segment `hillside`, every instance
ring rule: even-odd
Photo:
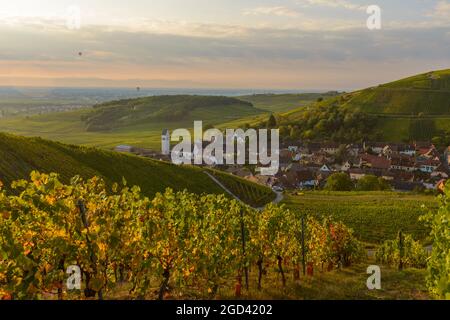
[[[338,94],[337,92],[327,92],[325,93],[312,93],[290,94],[259,94],[243,96],[237,97],[241,100],[249,102],[253,104],[256,108],[264,110],[271,112],[284,112],[311,104],[319,99],[326,99],[334,96]]]
[[[450,69],[439,71],[426,73],[389,83],[355,92],[345,96],[341,104],[354,108],[358,108],[362,111],[369,113],[380,114],[409,115],[416,115],[420,113],[427,115],[450,115]]]
[[[214,123],[213,119],[231,120],[246,116],[260,114],[264,111],[254,108],[251,103],[227,97],[178,95],[176,96],[155,96],[135,99],[131,99],[108,102],[94,106],[94,110],[83,119],[86,123],[87,127],[87,131],[107,131],[119,128],[136,126],[160,122],[172,122],[202,120],[210,124]]]
[[[417,140],[430,140],[434,138],[441,141],[445,145],[450,137],[450,69],[421,74],[378,86],[344,94],[311,104],[308,108],[301,107],[282,114],[283,123],[288,124],[298,124],[301,131],[308,131],[308,136],[317,137],[323,137],[332,135],[341,129],[346,132],[353,128],[352,119],[369,118],[366,122],[356,121],[364,127],[364,132],[356,132],[350,137],[371,139],[378,139],[395,142]],[[352,125],[342,126],[347,123]],[[343,125],[339,125],[340,121]]]
[[[79,175],[85,178],[96,176],[102,177],[110,184],[114,182],[121,182],[123,176],[127,181],[129,185],[136,185],[140,186],[144,194],[151,196],[169,187],[175,190],[187,189],[195,193],[204,193],[221,194],[225,192],[198,167],[176,166],[171,164],[119,153],[90,148],[67,145],[38,138],[26,138],[0,133],[0,179],[6,186],[16,179],[27,179],[32,170],[37,170],[45,173],[56,172],[60,174],[63,181],[67,182],[72,176]],[[245,184],[249,190],[248,194],[269,192],[271,190],[249,182]],[[247,200],[253,198],[243,193],[238,195]],[[236,179],[233,175],[228,179]]]

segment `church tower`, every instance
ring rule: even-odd
[[[168,129],[164,129],[162,132],[162,146],[161,153],[164,155],[169,155],[170,153],[170,136],[169,131]]]

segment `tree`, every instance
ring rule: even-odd
[[[391,188],[388,182],[382,178],[379,178],[373,175],[367,175],[357,181],[356,188],[359,191],[381,191],[390,190]]]
[[[350,191],[354,189],[354,185],[352,181],[349,176],[345,173],[337,173],[333,174],[328,178],[325,186],[325,190],[332,191]]]
[[[348,157],[348,151],[346,145],[342,144],[341,144],[335,156],[337,162],[341,163],[342,164]]]
[[[299,139],[301,137],[301,133],[300,129],[296,126],[293,126],[290,131],[290,138],[293,139]]]
[[[280,126],[279,128],[280,132],[280,136],[283,137],[288,137],[290,135],[290,131],[289,127],[285,126]]]
[[[277,127],[277,122],[275,116],[272,114],[271,114],[268,120],[266,125],[267,129],[273,129]]]

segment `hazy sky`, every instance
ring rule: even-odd
[[[300,89],[346,89],[361,88],[432,70],[450,68],[450,0],[324,0],[97,0],[0,0],[0,85],[15,86],[111,86]],[[369,31],[366,25],[368,5],[378,5],[382,10],[382,29]],[[80,28],[69,28],[76,19],[72,18],[78,7],[80,11]]]

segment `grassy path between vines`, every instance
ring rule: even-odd
[[[257,291],[257,273],[255,269],[250,274],[250,288],[248,292],[243,289],[241,299],[246,300],[361,300],[431,300],[426,288],[426,270],[410,269],[399,271],[391,267],[381,266],[381,290],[368,290],[366,284],[368,276],[366,273],[367,267],[375,262],[370,259],[365,263],[359,264],[349,268],[327,272],[315,271],[313,277],[302,275],[299,281],[294,281],[291,273],[287,274],[287,286],[283,288],[281,284],[281,280],[275,269],[269,268],[268,273],[263,279],[263,286],[261,291]],[[201,294],[197,288],[193,287],[189,290],[185,290],[185,294],[181,295],[174,289],[164,297],[169,300],[194,299],[216,299],[231,300],[236,299],[234,290],[235,280],[230,278],[223,287],[219,288],[217,297],[211,298],[207,293]],[[108,299],[128,299],[129,284],[123,284],[110,293]],[[146,299],[155,299],[158,281],[152,281],[154,286],[149,291]]]

